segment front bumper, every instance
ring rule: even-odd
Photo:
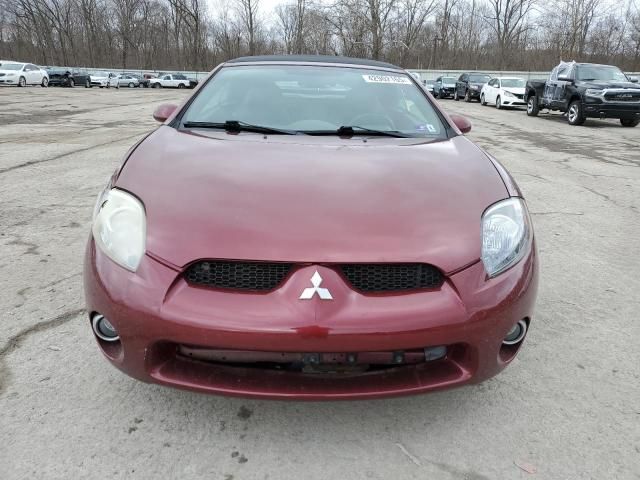
[[[640,118],[640,103],[636,102],[631,102],[627,103],[621,102],[604,102],[596,98],[586,97],[584,105],[584,112],[587,117],[594,118],[605,118],[628,119]]]
[[[526,101],[525,103],[524,98],[512,97],[503,96],[502,98],[501,96],[501,102],[503,106],[526,106]]]
[[[69,79],[51,78],[49,80],[49,86],[61,86],[65,87],[69,86]]]
[[[518,319],[531,319],[537,290],[537,262],[535,246],[529,256],[498,277],[487,280],[481,261],[450,276],[439,289],[404,294],[364,295],[350,289],[331,265],[304,265],[293,272],[279,289],[267,294],[232,293],[189,286],[178,270],[146,255],[135,275],[116,265],[98,250],[90,238],[86,252],[84,278],[88,314],[98,312],[108,318],[121,336],[118,342],[97,341],[106,357],[118,368],[133,377],[144,381],[210,393],[278,399],[360,399],[419,393],[483,381],[501,371],[516,355],[518,347],[503,348],[502,340]],[[304,355],[354,353],[365,357],[378,352],[406,352],[407,362],[382,370],[359,374],[293,372],[207,360],[206,356],[219,358],[224,350],[233,350],[239,357],[272,358],[274,353]],[[324,279],[323,286],[331,289],[333,300],[299,300],[300,292],[307,287],[314,270],[318,270]],[[446,357],[433,361],[409,362],[409,358],[431,346],[447,346]],[[190,357],[184,351],[201,351],[199,358]]]

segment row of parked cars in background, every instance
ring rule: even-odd
[[[164,73],[159,75],[151,74],[145,74],[102,72],[89,72],[85,70],[54,67],[43,67],[28,63],[0,60],[0,85],[12,85],[20,87],[31,85],[72,87],[81,86],[88,88],[94,87],[105,88],[135,87],[156,88],[194,88],[198,82],[182,74],[174,74]]]
[[[507,76],[495,77],[484,73],[474,72],[464,73],[457,78],[450,76],[441,76],[433,80],[423,80],[423,85],[438,99],[452,98],[457,101],[463,98],[467,103],[477,99],[482,105],[494,105],[498,108],[526,106],[526,111],[529,116],[536,116],[543,110],[562,112],[570,125],[583,125],[587,118],[609,118],[618,119],[623,127],[634,127],[640,124],[640,88],[637,78],[627,75],[616,66],[573,62],[562,62],[550,72],[549,79],[527,81],[523,78]]]

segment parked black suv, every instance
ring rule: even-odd
[[[436,79],[433,89],[434,97],[439,98],[448,98],[449,96],[453,95],[456,83],[456,77],[441,76]]]
[[[582,125],[587,118],[617,118],[624,127],[636,127],[640,122],[640,88],[637,84],[638,80],[629,78],[616,66],[570,62],[564,62],[553,69],[547,81],[534,80],[527,83],[525,97],[528,116],[537,116],[542,108],[566,113],[570,125]]]
[[[479,99],[482,88],[492,77],[488,74],[473,72],[468,73],[464,73],[461,75],[456,83],[453,96],[456,101],[463,97],[466,102],[469,102],[473,99]]]

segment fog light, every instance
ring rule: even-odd
[[[116,341],[119,339],[119,335],[113,326],[104,316],[100,314],[95,314],[92,319],[92,324],[94,332],[99,338],[105,341],[110,342]]]
[[[520,320],[515,324],[507,334],[503,341],[503,344],[508,345],[514,345],[520,342],[524,337],[526,333],[527,329],[527,325],[525,320]]]
[[[447,351],[447,346],[436,346],[434,347],[426,347],[424,350],[425,357],[425,361],[431,361],[439,359],[445,356]]]

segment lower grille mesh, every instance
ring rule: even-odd
[[[344,275],[355,289],[365,292],[379,292],[402,291],[433,288],[441,286],[443,282],[442,273],[432,265],[424,264],[344,264],[340,266]]]
[[[190,266],[187,270],[185,277],[189,283],[215,288],[254,291],[270,291],[279,286],[293,266],[288,263],[235,262],[215,261],[201,261]]]

